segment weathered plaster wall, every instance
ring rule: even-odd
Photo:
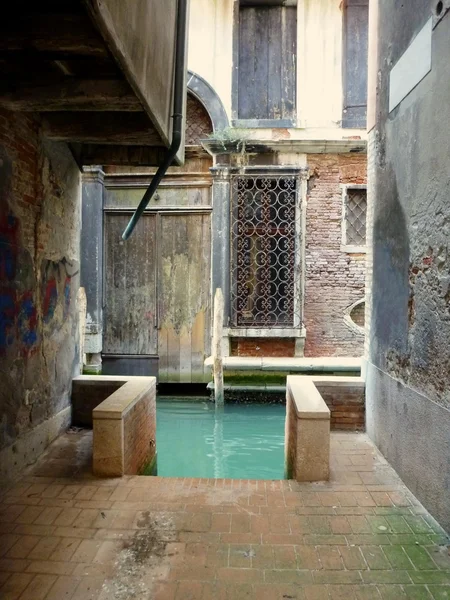
[[[337,139],[357,133],[365,139],[365,131],[341,129],[343,95],[342,90],[342,35],[343,17],[341,0],[297,0],[297,127],[286,130],[283,137],[294,139]],[[203,77],[214,89],[219,96],[230,119],[231,113],[233,54],[233,6],[237,0],[191,0],[190,11],[188,68]],[[279,129],[252,129],[249,137],[256,139],[279,139]]]
[[[363,352],[364,335],[349,327],[344,318],[347,310],[353,303],[364,298],[365,268],[365,254],[348,253],[341,248],[342,238],[342,184],[364,184],[366,180],[366,155],[349,154],[341,155],[308,155],[308,166],[312,174],[309,180],[306,214],[305,251],[305,284],[304,321],[306,332],[305,356],[360,356]]]
[[[450,364],[449,342],[450,338],[450,181],[448,172],[450,115],[450,66],[448,60],[448,41],[450,37],[450,12],[443,18],[432,32],[432,70],[403,100],[392,112],[388,113],[389,73],[415,36],[429,19],[436,3],[420,0],[400,4],[382,0],[379,4],[379,73],[376,110],[374,175],[371,179],[374,200],[372,301],[367,390],[368,415],[367,426],[370,434],[410,488],[441,523],[450,531],[450,388],[449,384]]]
[[[234,0],[191,0],[190,5],[189,40],[188,68],[205,79],[214,89],[221,99],[229,118],[231,118],[232,55],[233,10]]]
[[[308,128],[333,128],[340,127],[342,116],[342,26],[343,20],[341,0],[300,0],[298,4],[298,113],[300,126]]]
[[[10,475],[15,466],[34,459],[70,419],[70,391],[71,379],[78,362],[78,325],[76,299],[79,283],[80,174],[66,146],[46,143],[41,137],[38,120],[30,116],[2,111],[0,115],[0,412],[0,475]]]

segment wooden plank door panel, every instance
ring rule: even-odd
[[[105,213],[105,293],[103,350],[104,354],[157,354],[156,303],[156,216],[144,214],[139,221],[135,231],[129,240],[125,242],[121,239],[121,235],[130,218],[130,214],[112,213]]]
[[[204,368],[204,359],[210,352],[210,218],[209,214],[160,215],[159,250],[160,261],[159,282],[159,318],[160,322],[159,339],[159,376],[161,382],[205,382],[210,375]]]

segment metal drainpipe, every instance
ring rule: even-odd
[[[146,208],[167,170],[171,165],[180,147],[182,136],[184,95],[185,91],[184,87],[186,44],[187,26],[187,8],[188,0],[178,0],[175,59],[174,98],[173,126],[172,141],[167,153],[166,157],[159,167],[143,197],[122,235],[122,239],[126,240],[130,237],[139,219]]]

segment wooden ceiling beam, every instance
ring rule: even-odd
[[[55,112],[46,114],[43,120],[42,127],[43,134],[48,138],[54,141],[73,142],[80,142],[84,144],[109,144],[155,146],[163,146],[160,135],[153,127],[146,113],[131,113],[103,112],[99,113],[91,112],[70,113],[66,112]]]
[[[104,145],[83,144],[73,143],[70,147],[76,161],[79,166],[95,165],[116,165],[139,166],[149,166],[158,167],[165,158],[167,151],[164,147],[146,146]]]
[[[46,85],[35,85],[27,83],[11,84],[8,88],[0,85],[0,106],[10,110],[36,112],[63,111],[125,111],[138,112],[142,111],[142,106],[126,81],[114,80],[78,80],[69,77],[61,79],[61,83],[53,83]]]
[[[66,56],[75,55],[80,56],[105,57],[110,55],[102,38],[86,14],[60,14],[54,13],[30,14],[23,10],[23,13],[12,14],[10,19],[4,17],[0,24],[0,53],[28,52],[42,52],[47,54]]]

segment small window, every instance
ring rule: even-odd
[[[343,77],[344,99],[342,126],[346,128],[365,128],[367,116],[368,57],[368,6],[369,0],[345,0],[343,15]]]
[[[287,328],[300,327],[300,305],[299,214],[297,203],[297,181],[296,177],[248,176],[237,176],[232,179],[231,236],[231,305],[232,323],[234,327],[263,328],[268,327]]]
[[[360,299],[347,308],[344,315],[344,322],[353,332],[364,335],[365,319],[365,299]]]
[[[280,6],[278,1],[273,3],[269,2],[249,2],[242,0],[236,6],[234,41],[233,112],[233,124],[238,126],[261,127],[292,127],[295,123],[296,61],[297,13],[296,6]]]
[[[366,302],[362,301],[353,306],[353,307],[350,311],[349,315],[354,324],[364,329],[365,323],[365,303]]]
[[[360,248],[366,246],[366,225],[367,203],[367,190],[362,187],[348,187],[344,189],[343,224],[343,246]]]

